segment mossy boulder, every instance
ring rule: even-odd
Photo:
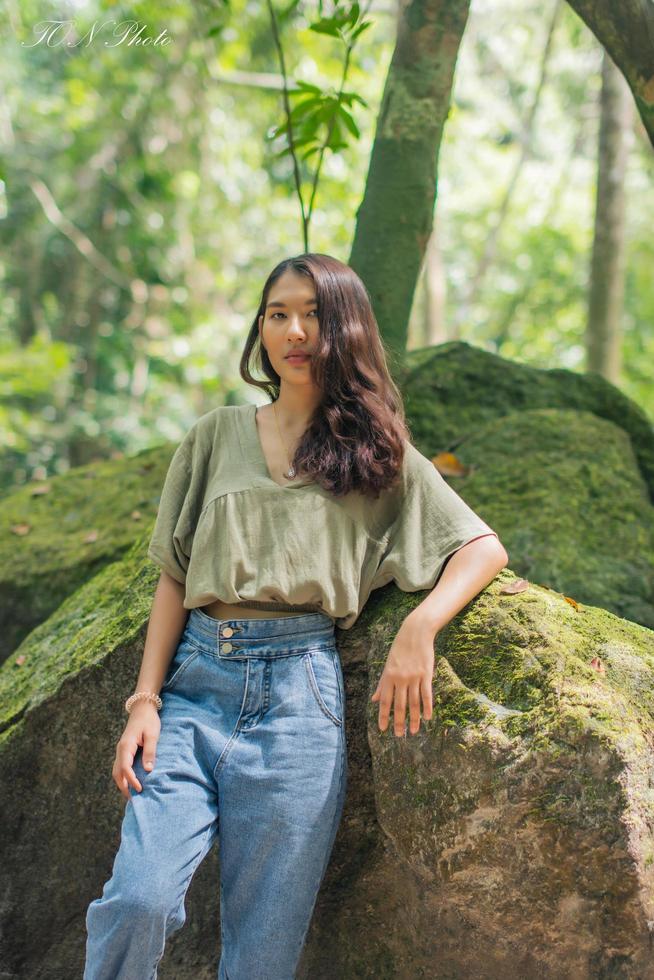
[[[650,927],[654,917],[654,799],[650,777],[654,764],[654,651],[651,631],[533,584],[516,595],[501,592],[515,576],[506,569],[436,637],[433,717],[416,736],[398,737],[377,727],[378,707],[369,701],[399,625],[423,595],[400,593],[392,584],[374,593],[354,628],[337,635],[346,680],[349,787],[344,816],[316,908],[298,978],[498,977],[650,977]],[[124,727],[123,701],[137,677],[157,569],[144,557],[145,536],[123,557],[86,582],[0,666],[0,791],[3,800],[1,961],[7,976],[38,978],[81,976],[85,950],[85,913],[111,873],[125,804],[110,776],[117,742]],[[169,939],[159,974],[163,980],[213,976],[219,955],[219,861],[215,847],[194,875],[187,898],[186,926]]]
[[[566,409],[535,409],[503,415],[482,425],[459,444],[455,454],[469,470],[468,476],[450,478],[450,483],[497,532],[508,554],[510,567],[516,573],[568,595],[581,602],[602,607],[654,630],[654,510],[628,434],[614,423],[585,411]]]
[[[643,410],[619,389],[597,373],[535,367],[506,359],[462,341],[453,341],[414,350],[408,354],[405,365],[398,378],[415,444],[428,456],[444,450],[455,450],[460,442],[476,435],[489,423],[501,416],[536,409],[565,409],[589,413],[613,423],[626,433],[631,443],[632,451],[649,492],[650,500],[654,503],[654,426]]]
[[[601,609],[570,602],[562,594],[534,585],[514,595],[502,591],[515,577],[506,569],[437,636],[433,720],[423,723],[419,736],[397,737],[378,731],[378,708],[368,703],[368,739],[371,752],[376,816],[388,844],[385,864],[370,881],[379,896],[398,895],[397,919],[386,943],[400,976],[503,978],[653,978],[652,947],[654,921],[654,633]],[[374,691],[403,609],[392,599],[368,633],[369,694]],[[413,939],[404,946],[397,940],[410,934]]]
[[[63,601],[105,566],[119,559],[154,520],[166,471],[176,445],[168,443],[130,457],[120,457],[75,468],[68,473],[48,478],[46,493],[38,492],[43,483],[29,485],[0,499],[0,663],[39,624],[45,621]]]

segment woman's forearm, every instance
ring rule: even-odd
[[[183,606],[185,587],[162,570],[154,596],[146,637],[143,656],[135,691],[150,691],[158,694],[165,678],[170,662],[178,644],[190,611]]]
[[[489,584],[502,568],[508,564],[507,552],[496,537],[491,534],[475,539],[457,550],[449,559],[435,587],[423,601],[406,617],[420,623],[435,636],[464,606]]]

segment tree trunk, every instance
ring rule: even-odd
[[[605,51],[602,64],[602,80],[597,192],[594,235],[588,301],[588,315],[586,339],[588,369],[599,373],[615,384],[619,384],[621,368],[621,321],[623,309],[624,283],[625,221],[624,182],[633,116],[633,99],[622,75]]]
[[[388,352],[391,371],[402,363],[406,346],[409,317],[414,293],[432,226],[437,187],[437,166],[442,133],[448,113],[456,61],[469,10],[469,0],[410,0],[400,6],[397,40],[385,86],[363,199],[358,211],[355,235],[349,262],[366,284]]]
[[[568,0],[569,4],[595,35],[622,73],[634,95],[637,107],[650,140],[654,146],[654,3],[650,0]]]

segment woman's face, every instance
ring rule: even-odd
[[[288,269],[270,289],[264,315],[259,317],[259,334],[272,365],[282,381],[292,384],[313,384],[310,356],[318,341],[319,329],[315,290],[313,280]],[[289,359],[288,355],[293,352],[300,352],[308,356],[298,359]]]

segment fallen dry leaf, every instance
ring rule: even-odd
[[[575,600],[570,597],[563,595],[564,600],[574,607],[576,611],[579,611],[579,605]]]
[[[464,476],[469,474],[471,468],[462,463],[455,454],[444,452],[438,454],[431,459],[432,463],[443,476]]]
[[[83,539],[84,543],[91,543],[97,540],[98,536],[98,530],[91,530]]]
[[[141,518],[141,512],[138,510],[133,510],[130,516],[134,520],[140,520]]]
[[[50,492],[51,484],[46,483],[35,486],[31,490],[31,495],[39,495],[44,494]]]
[[[590,662],[590,664],[598,673],[605,674],[606,672],[604,665],[599,657],[594,657]]]
[[[18,665],[22,665],[25,661],[26,658],[24,654],[22,654],[16,657],[14,662]]]
[[[31,525],[25,523],[23,524],[11,525],[10,529],[14,534],[19,535],[25,535],[29,533],[31,529]]]
[[[500,593],[513,594],[519,593],[525,591],[531,585],[527,579],[521,578],[509,583],[508,583],[500,588]]]

